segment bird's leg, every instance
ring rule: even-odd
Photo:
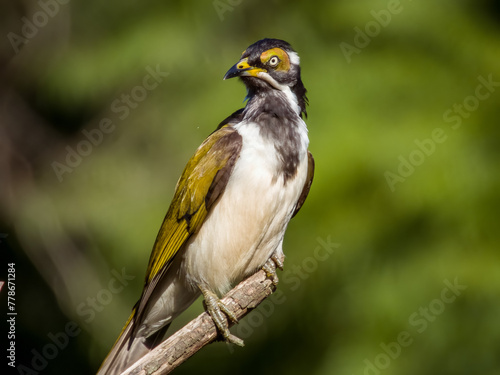
[[[244,342],[239,338],[231,334],[229,330],[226,316],[230,319],[235,323],[239,322],[236,317],[221,301],[216,294],[211,291],[207,288],[199,284],[198,286],[204,296],[204,300],[207,311],[209,313],[217,328],[224,338],[226,342],[232,343],[240,346],[244,346]]]
[[[266,273],[269,278],[271,279],[274,286],[277,286],[279,279],[276,271],[278,267],[281,270],[283,270],[283,261],[284,257],[282,253],[274,252],[272,255],[266,262],[262,268]]]

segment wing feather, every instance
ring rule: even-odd
[[[304,203],[308,195],[313,181],[314,173],[315,166],[314,159],[311,153],[308,150],[308,163],[307,178],[300,196],[297,202],[294,212],[292,216],[293,217],[297,214]]]
[[[211,208],[223,192],[226,186],[242,147],[242,139],[238,132],[231,126],[224,126],[210,135],[202,144],[187,164],[176,186],[174,197],[158,233],[148,265],[143,293],[137,305],[137,312],[133,317],[141,322],[141,316],[149,298],[158,282],[167,271],[174,258],[190,237],[198,231]],[[135,329],[140,328],[136,324]]]

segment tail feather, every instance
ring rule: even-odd
[[[119,374],[125,370],[126,363],[128,360],[131,349],[136,349],[137,344],[134,345],[134,341],[139,341],[132,338],[132,333],[134,325],[134,321],[135,309],[134,309],[118,338],[99,369],[96,375],[115,375]]]
[[[152,335],[148,337],[135,337],[135,329],[136,319],[134,319],[136,309],[134,309],[126,324],[111,350],[103,362],[96,375],[119,375],[160,343],[170,324],[163,327]]]

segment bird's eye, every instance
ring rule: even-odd
[[[276,67],[280,61],[280,60],[277,56],[273,56],[269,59],[268,64],[272,67]]]

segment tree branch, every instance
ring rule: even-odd
[[[218,334],[214,323],[208,313],[204,312],[197,317],[167,339],[125,371],[121,375],[163,375],[169,373],[206,345],[215,340]],[[230,291],[221,301],[230,309],[239,320],[256,307],[276,289],[264,270],[260,270],[254,275],[243,281]],[[229,321],[229,326],[235,324]]]

